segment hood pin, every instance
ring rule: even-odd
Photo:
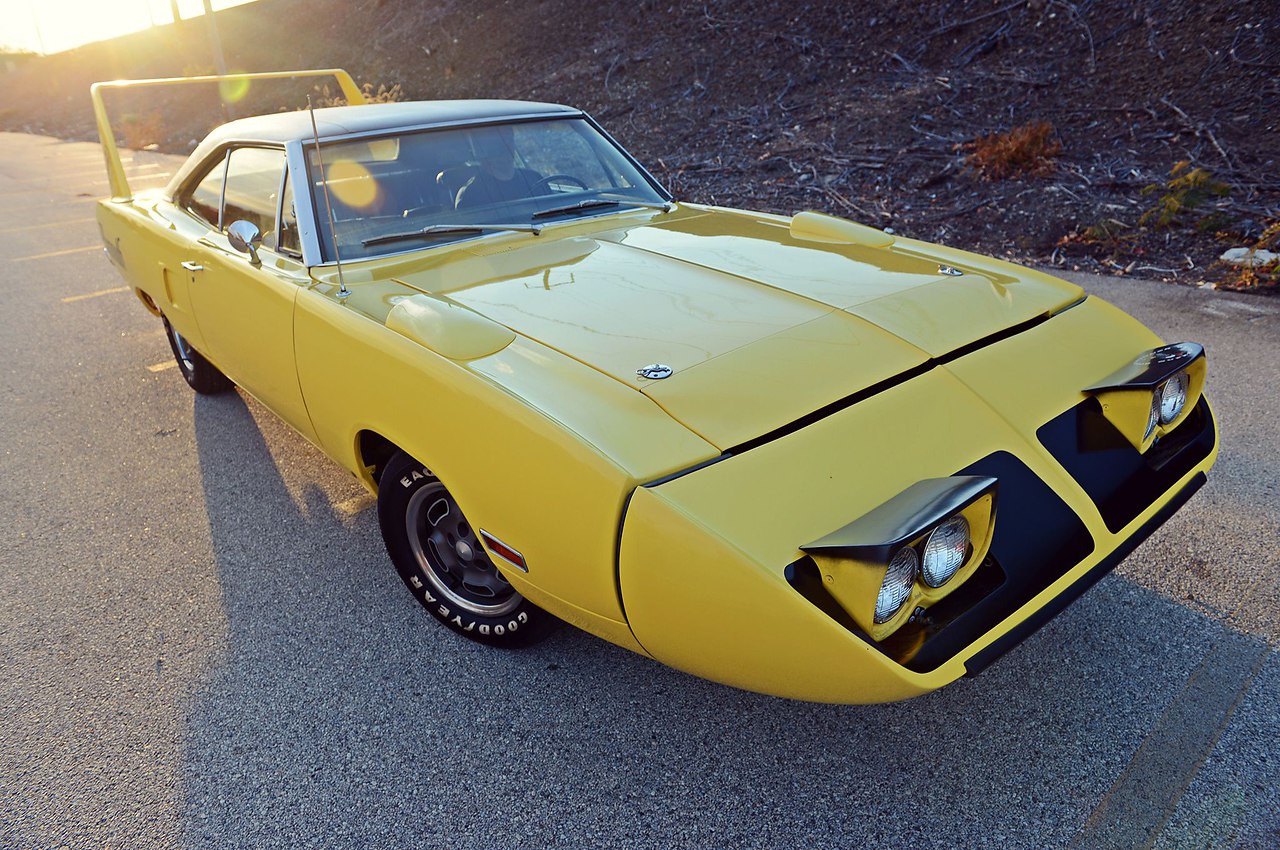
[[[673,374],[673,369],[669,366],[658,363],[649,365],[637,370],[637,375],[644,378],[655,380],[663,379],[669,377]]]

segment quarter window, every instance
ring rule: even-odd
[[[219,219],[226,168],[226,157],[224,156],[199,182],[191,192],[184,205],[187,210],[214,228],[218,228],[220,223]]]

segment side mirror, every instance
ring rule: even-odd
[[[262,236],[258,227],[247,220],[237,220],[230,225],[227,230],[228,241],[235,250],[248,254],[252,264],[257,265],[261,262],[257,252],[262,242]]]

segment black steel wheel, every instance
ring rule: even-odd
[[[182,376],[192,389],[201,394],[216,394],[228,391],[235,385],[206,359],[164,318],[164,326],[167,338]]]
[[[378,503],[380,525],[389,555],[406,586],[432,615],[459,634],[486,644],[509,647],[529,645],[544,636],[554,619],[516,591],[484,550],[477,533],[445,486],[424,466],[402,452],[391,459],[381,476]]]

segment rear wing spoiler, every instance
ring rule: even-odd
[[[278,78],[334,77],[348,103],[352,105],[363,104],[367,101],[348,73],[341,69],[306,70],[252,73],[98,82],[91,85],[90,90],[97,127],[103,150],[113,201],[127,201],[132,199],[132,195],[103,100],[103,91],[107,89],[135,88]]]

